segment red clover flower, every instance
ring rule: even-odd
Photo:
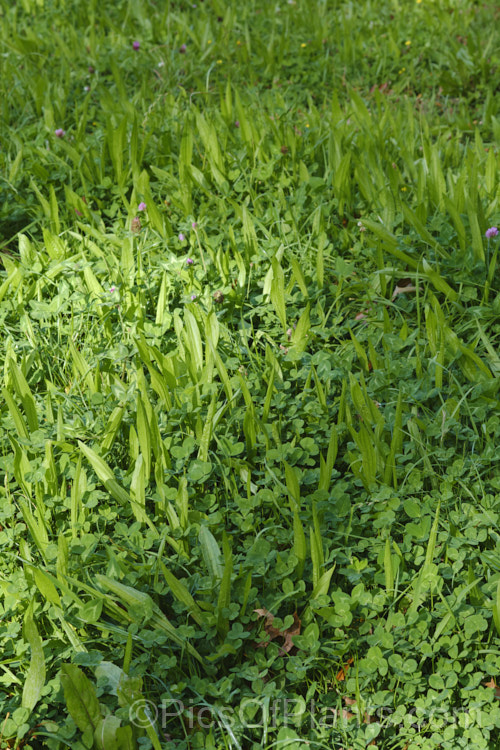
[[[498,235],[500,233],[499,232],[498,228],[493,226],[493,227],[488,228],[485,233],[486,238],[489,239]]]

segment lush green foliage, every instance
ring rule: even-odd
[[[497,266],[498,237],[485,238],[487,228],[500,224],[499,158],[500,25],[498,7],[463,0],[223,2],[1,0],[0,238],[1,254],[0,569],[0,747],[97,748],[366,748],[498,748],[500,717],[495,677],[500,674],[500,412],[500,287]]]

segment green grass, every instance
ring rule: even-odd
[[[500,389],[498,242],[485,231],[500,224],[499,145],[500,36],[497,7],[463,0],[361,2],[229,0],[87,3],[76,0],[0,0],[0,352],[0,615],[0,748],[297,750],[302,747],[401,750],[472,747],[496,750],[500,741],[500,708],[495,688],[500,674]]]

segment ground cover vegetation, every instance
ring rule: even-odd
[[[64,749],[319,748],[498,748],[500,740],[500,534],[500,386],[499,179],[500,10],[497,4],[461,0],[289,1],[37,0],[0,0],[0,250],[1,387],[0,418],[0,747]]]

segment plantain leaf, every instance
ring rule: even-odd
[[[101,720],[101,712],[95,688],[90,681],[79,667],[73,664],[63,664],[61,668],[61,682],[63,687],[66,704],[69,713],[71,717],[80,731],[85,732],[90,728],[94,733]]]
[[[23,689],[22,698],[22,707],[27,708],[31,711],[39,700],[43,688],[45,684],[46,671],[44,654],[42,641],[33,617],[33,601],[31,601],[25,615],[23,627],[23,638],[28,641],[31,651],[30,665],[26,677]]]

